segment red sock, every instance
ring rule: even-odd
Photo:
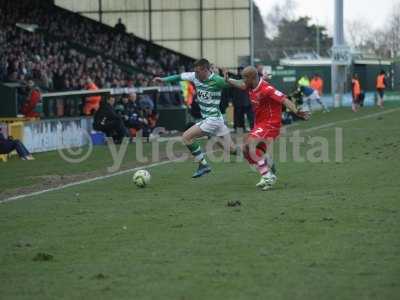
[[[262,159],[257,162],[257,169],[259,172],[261,176],[263,176],[268,173],[269,169],[267,164],[265,160],[266,159]]]
[[[255,149],[251,149],[255,152],[251,153],[250,154],[250,148],[248,145],[244,147],[244,149],[243,153],[245,158],[249,163],[249,164],[256,165],[257,169],[261,175],[265,175],[269,170],[266,160],[265,161],[264,156],[266,149],[266,147],[264,143],[263,143],[259,145]]]

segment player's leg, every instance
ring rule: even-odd
[[[322,101],[320,96],[319,95],[318,91],[314,91],[313,96],[315,100],[319,103],[322,108],[324,112],[328,112],[329,111]]]
[[[377,89],[377,105],[380,107],[382,107],[382,96],[381,89]]]
[[[311,114],[311,96],[307,96],[304,100],[305,100],[309,113]]]
[[[257,146],[257,148],[261,150],[265,159],[270,170],[275,176],[277,172],[275,164],[272,157],[272,154],[267,151],[268,150],[272,148],[267,146],[267,143],[263,142],[260,142]],[[271,143],[272,145],[272,142]]]
[[[230,133],[229,133],[222,136],[219,136],[218,142],[220,146],[224,149],[224,151],[232,155],[238,155],[241,151],[241,150],[240,146],[234,144]]]
[[[215,129],[213,133],[218,137],[218,144],[223,148],[225,152],[228,152],[232,155],[237,155],[240,151],[240,147],[236,146],[233,141],[229,129],[223,121],[220,122],[218,121],[214,123],[215,127]]]
[[[243,154],[246,160],[252,165],[256,167],[261,176],[261,180],[257,183],[256,187],[261,187],[266,190],[270,188],[276,181],[276,176],[272,172],[265,157],[266,150],[272,145],[273,138],[261,139],[253,134],[257,132],[257,130],[261,130],[261,128],[256,128],[256,131],[252,133],[248,135],[245,141],[243,149]]]
[[[270,171],[275,175],[276,175],[277,170],[274,162],[272,156],[267,150],[272,149],[268,145],[266,141],[261,141],[256,144],[256,154],[254,155],[259,155],[263,157],[265,160]],[[255,165],[257,163],[253,160],[248,158],[248,154],[250,150],[250,148],[246,150],[246,154],[248,162]],[[269,143],[272,144],[272,141]]]
[[[384,89],[379,89],[378,94],[379,92],[379,100],[378,104],[380,108],[383,108],[384,104]]]
[[[194,139],[207,135],[200,127],[202,125],[195,124],[184,132],[182,138],[183,142],[194,157],[199,163],[199,167],[192,177],[195,178],[199,177],[210,172],[211,170],[206,160],[205,154],[202,150],[200,144]]]
[[[356,109],[356,95],[353,95],[352,100],[352,111],[354,112],[358,111]]]
[[[381,102],[381,94],[379,88],[377,91],[377,104],[380,108]]]
[[[314,92],[309,96],[310,102],[310,103],[314,101],[318,102],[322,107],[324,110],[324,107],[322,103],[319,98],[318,92],[315,89]],[[309,103],[310,112],[311,111],[311,107]]]

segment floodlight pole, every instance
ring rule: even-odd
[[[254,66],[254,9],[253,4],[254,6],[253,0],[249,0],[250,10],[250,14],[249,18],[250,26],[250,65]]]
[[[317,22],[316,31],[316,43],[317,53],[319,57],[320,55],[320,28],[318,23]]]
[[[346,66],[342,64],[338,64],[334,59],[335,49],[345,46],[344,34],[343,25],[343,0],[334,0],[334,33],[332,55],[332,59],[331,72],[332,78],[331,89],[335,107],[338,107],[342,105],[342,98],[344,91],[345,87],[346,73]]]
[[[103,16],[102,18],[103,14],[102,1],[103,0],[98,0],[98,8],[99,22],[102,23],[103,23]]]

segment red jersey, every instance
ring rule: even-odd
[[[258,86],[254,89],[249,90],[249,95],[254,113],[255,114],[254,127],[264,127],[281,128],[282,106],[283,102],[286,97],[283,93],[277,90],[271,85],[264,80],[260,79]]]

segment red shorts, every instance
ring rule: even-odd
[[[273,126],[259,126],[255,125],[249,134],[249,136],[253,137],[257,139],[276,139],[280,134],[280,125],[279,127]]]

